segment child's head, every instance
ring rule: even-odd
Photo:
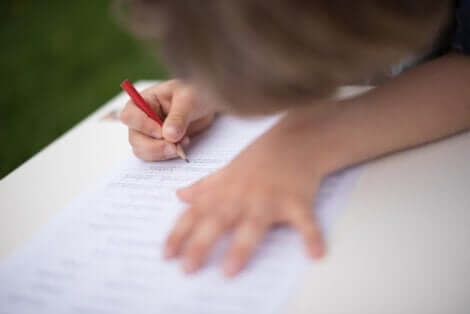
[[[418,53],[429,47],[448,19],[450,1],[436,0],[373,0],[355,1],[333,0],[213,0],[193,1],[171,0],[131,0],[131,16],[136,30],[146,39],[159,39],[163,54],[175,75],[200,86],[231,110],[241,113],[264,113],[312,103],[313,99],[320,99],[331,94],[340,85],[352,83],[382,71],[413,53]]]

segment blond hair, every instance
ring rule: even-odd
[[[191,81],[204,81],[220,98],[240,112],[260,112],[284,109],[293,104],[305,104],[316,98],[326,97],[340,85],[357,81],[384,70],[413,53],[418,53],[428,49],[448,20],[451,1],[433,0],[355,1],[333,0],[280,0],[276,1],[248,0],[207,0],[201,1],[165,0],[128,0],[129,9],[128,14],[134,32],[146,39],[157,40],[161,46],[164,58],[175,75]]]

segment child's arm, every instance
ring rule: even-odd
[[[281,223],[288,223],[301,234],[308,252],[313,258],[323,255],[322,239],[310,209],[322,177],[336,170],[366,160],[442,138],[470,128],[470,58],[454,55],[450,55],[407,72],[382,87],[355,98],[291,112],[270,130],[251,145],[226,167],[194,184],[178,192],[179,197],[191,205],[182,216],[169,235],[165,253],[168,258],[183,253],[184,269],[191,273],[202,265],[209,251],[224,232],[231,229],[235,232],[233,240],[225,258],[224,267],[226,275],[234,275],[246,264],[264,234],[271,226]]]
[[[470,128],[470,57],[452,54],[431,62],[424,64],[401,75],[382,86],[355,98],[343,101],[336,113],[332,112],[329,120],[322,123],[317,132],[322,133],[323,143],[331,151],[329,167],[333,170],[359,162],[443,138]]]

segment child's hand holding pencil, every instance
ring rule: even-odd
[[[129,127],[129,141],[136,156],[144,160],[153,161],[170,159],[179,157],[184,158],[184,152],[180,149],[189,145],[190,137],[209,127],[214,119],[215,109],[206,104],[198,101],[193,88],[178,80],[171,80],[153,86],[140,93],[144,101],[150,108],[152,112],[145,112],[146,108],[142,108],[133,94],[134,101],[129,101],[120,115],[120,120]],[[128,94],[132,94],[132,85],[125,81],[122,85]]]

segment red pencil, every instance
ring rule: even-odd
[[[163,126],[163,122],[160,118],[151,108],[143,98],[138,92],[133,85],[129,80],[124,80],[120,85],[123,90],[127,93],[135,105],[139,108],[149,117],[156,122],[161,126]],[[180,143],[176,143],[176,151],[179,157],[189,163],[189,161],[183,149],[182,148]]]

